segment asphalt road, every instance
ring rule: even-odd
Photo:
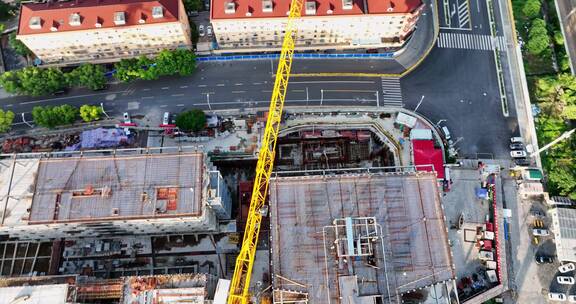
[[[508,153],[507,146],[508,137],[517,129],[515,114],[506,119],[502,114],[492,52],[470,49],[434,48],[419,67],[401,80],[402,99],[405,107],[413,111],[423,95],[425,97],[417,111],[435,123],[441,120],[449,128],[462,156],[483,157],[507,158]],[[15,97],[0,100],[1,106],[18,114],[16,122],[18,128],[25,128],[19,113],[24,113],[27,120],[31,120],[30,112],[34,106],[65,104],[75,105],[103,103],[109,115],[121,117],[122,112],[129,111],[133,116],[168,111],[176,113],[186,109],[197,108],[208,110],[237,109],[267,106],[271,93],[276,65],[275,61],[238,61],[221,63],[201,63],[193,76],[180,78],[165,78],[155,81],[144,81],[127,84],[111,85],[108,90],[95,92],[76,89],[65,96],[44,98]],[[382,106],[388,97],[384,92],[381,77],[295,77],[291,79],[285,106]],[[393,60],[350,60],[327,59],[323,60],[294,60],[293,73],[322,72],[346,72],[383,73],[398,63]],[[471,30],[444,29],[443,31],[470,31],[482,33],[487,27],[487,17],[485,6],[477,8],[475,4],[484,2],[472,0],[469,4]]]

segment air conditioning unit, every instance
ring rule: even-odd
[[[353,0],[342,0],[343,9],[346,10],[351,10],[353,7]]]
[[[234,2],[230,1],[225,3],[225,14],[234,14],[236,10],[236,4]]]
[[[316,15],[316,2],[314,1],[306,1],[305,6],[305,11],[306,15]]]
[[[272,0],[262,0],[262,12],[266,13],[270,13],[273,12],[273,4]]]
[[[156,6],[152,8],[152,17],[155,19],[162,18],[164,17],[163,12],[163,7],[161,6]]]
[[[32,29],[41,29],[42,27],[42,19],[39,17],[31,17],[29,21],[29,28]]]
[[[74,13],[69,16],[69,25],[72,26],[80,26],[81,24],[81,17],[79,13]]]
[[[115,12],[114,15],[114,21],[115,25],[125,25],[126,23],[125,12]]]

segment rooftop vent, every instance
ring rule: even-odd
[[[101,28],[102,26],[102,20],[99,16],[98,18],[97,16],[95,26],[97,28]]]
[[[146,15],[142,13],[138,22],[141,24],[145,24],[146,22]]]
[[[305,6],[305,11],[306,15],[315,15],[316,13],[316,2],[314,1],[306,1]]]
[[[164,16],[163,11],[163,7],[161,6],[156,6],[152,8],[152,16],[154,19],[163,18]]]
[[[343,9],[346,10],[351,10],[353,7],[353,0],[342,0]]]
[[[79,13],[74,13],[69,16],[69,25],[72,26],[80,26],[81,24],[81,17]]]
[[[39,17],[31,17],[29,21],[29,28],[32,29],[41,29],[42,27],[42,19]]]
[[[228,14],[234,14],[236,10],[236,4],[234,2],[230,1],[225,3],[225,13]]]
[[[272,0],[262,0],[262,12],[266,13],[270,13],[273,12],[273,4]]]
[[[327,12],[328,16],[329,15],[333,14],[333,10],[332,9],[328,9]]]
[[[114,21],[115,25],[125,25],[126,23],[125,12],[115,12],[114,15]]]

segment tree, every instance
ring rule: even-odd
[[[88,105],[82,105],[80,108],[79,112],[80,116],[85,122],[89,122],[97,120],[99,120],[102,114],[102,108],[98,106]]]
[[[134,80],[138,78],[138,73],[136,72],[138,68],[138,60],[133,58],[129,59],[123,59],[119,62],[114,65],[116,72],[114,77],[123,82],[128,82]]]
[[[9,43],[10,47],[14,49],[16,53],[22,56],[26,57],[32,54],[32,53],[24,43],[16,38],[16,34],[15,32],[9,35]]]
[[[541,5],[541,1],[539,0],[526,0],[522,8],[522,12],[526,17],[530,19],[538,17],[540,15]]]
[[[56,68],[47,68],[43,69],[35,67],[26,67],[18,72],[18,76],[22,90],[21,88],[22,93],[34,96],[47,95],[63,89],[66,85],[66,81],[62,72]]]
[[[4,133],[10,130],[15,116],[13,112],[8,110],[9,111],[5,111],[1,109],[0,110],[0,133]]]
[[[78,110],[74,107],[66,104],[59,106],[47,106],[45,107],[37,106],[33,108],[32,113],[33,119],[35,123],[41,126],[49,128],[53,128],[60,125],[72,124],[76,119],[78,115]]]
[[[552,170],[548,174],[548,178],[551,185],[559,191],[560,195],[568,196],[572,194],[576,191],[576,172],[573,167],[571,168],[564,166],[554,166]]]
[[[22,93],[22,88],[19,77],[17,72],[9,71],[8,71],[0,75],[0,84],[4,89],[5,91],[9,93],[16,94]]]
[[[526,47],[529,53],[533,55],[541,55],[544,51],[549,49],[550,45],[550,39],[547,32],[545,21],[541,19],[534,19],[530,28],[528,36],[529,38],[527,44],[526,42]]]
[[[553,36],[555,44],[560,45],[558,46],[563,46],[564,44],[564,37],[561,31],[560,30],[556,30],[555,32],[554,30],[554,34]]]
[[[201,130],[205,128],[206,124],[206,117],[204,111],[197,109],[187,111],[179,114],[176,118],[176,125],[181,129],[185,131],[192,131],[196,132]]]
[[[66,81],[69,86],[80,86],[89,88],[93,90],[97,90],[102,89],[106,86],[107,80],[105,76],[105,71],[103,67],[99,65],[90,64],[88,63],[80,66],[65,75]]]
[[[203,8],[203,4],[201,0],[185,0],[183,1],[185,8],[185,10],[188,11],[201,11]]]

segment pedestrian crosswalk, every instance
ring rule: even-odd
[[[465,33],[441,32],[437,40],[437,46],[441,48],[467,49],[474,50],[484,50],[488,51],[492,50],[496,47],[501,50],[505,49],[505,44],[504,37],[502,36],[493,37],[489,35],[482,35]]]
[[[381,78],[383,98],[382,105],[385,106],[398,107],[402,107],[403,105],[402,92],[399,78],[385,77]]]

